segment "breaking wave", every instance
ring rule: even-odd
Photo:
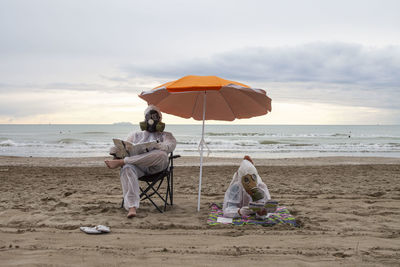
[[[71,138],[64,138],[59,140],[55,143],[62,144],[85,144],[87,143],[83,140]]]
[[[263,136],[266,134],[264,133],[226,133],[228,132],[220,133],[213,132],[209,132],[205,134],[208,136]]]
[[[312,155],[360,155],[371,156],[375,155],[392,157],[393,156],[400,157],[400,126],[310,126],[269,126],[207,125],[207,132],[205,136],[205,140],[211,152],[210,156],[235,156],[244,154],[255,155],[259,157],[289,157],[293,155],[300,157],[306,157]],[[91,156],[107,156],[109,148],[112,144],[112,138],[124,138],[128,133],[126,128],[115,125],[22,125],[18,126],[12,125],[0,125],[0,155],[23,156],[53,156],[68,157]],[[198,155],[198,147],[201,135],[201,127],[197,125],[172,125],[168,131],[172,132],[177,140],[176,153],[184,155]]]
[[[13,141],[9,139],[2,141],[0,141],[0,146],[3,147],[7,147],[16,146],[17,144]]]
[[[261,144],[267,145],[270,144],[280,144],[280,142],[276,141],[267,140],[263,140],[258,142]]]
[[[82,132],[81,134],[88,135],[99,135],[112,134],[108,132],[94,131],[92,132],[90,131],[86,132]]]
[[[334,133],[336,134],[332,134],[331,136],[336,137],[346,137],[351,136],[351,133],[345,134],[347,133]]]

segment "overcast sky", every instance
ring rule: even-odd
[[[153,1],[72,1],[0,0],[0,123],[110,123],[124,121],[136,123],[142,119],[146,103],[136,96],[140,92],[186,75],[215,75],[265,89],[272,100],[273,111],[268,115],[247,120],[238,120],[233,123],[292,124],[400,124],[400,1],[377,0],[315,1],[308,0],[278,1],[253,0],[243,1]],[[165,123],[191,123],[196,122],[165,115]]]

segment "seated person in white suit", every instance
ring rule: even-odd
[[[121,167],[120,177],[123,193],[124,203],[124,207],[128,212],[127,217],[130,218],[136,216],[137,209],[139,208],[140,196],[140,191],[138,178],[144,175],[157,173],[165,169],[168,165],[168,153],[172,152],[176,146],[176,140],[172,134],[164,131],[165,124],[161,122],[162,120],[162,115],[160,111],[157,107],[151,105],[147,107],[144,113],[146,120],[140,123],[142,131],[131,133],[126,140],[134,144],[144,143],[154,141],[158,141],[157,148],[148,152],[142,154],[130,156],[123,159],[106,160],[105,163],[108,167],[112,169]],[[110,147],[110,154],[113,155],[116,153],[116,147]]]

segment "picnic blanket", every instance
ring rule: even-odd
[[[278,224],[282,224],[287,223],[297,227],[296,221],[294,217],[290,214],[287,208],[283,206],[277,208],[276,212],[271,214],[265,219],[257,219],[255,215],[249,216],[245,216],[242,218],[233,218],[231,225],[237,225],[241,226],[247,224],[253,225],[272,226]],[[218,203],[212,203],[210,206],[211,210],[207,220],[207,225],[218,225],[223,223],[217,222],[218,217],[223,217],[222,204]]]

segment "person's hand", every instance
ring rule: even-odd
[[[157,144],[158,149],[166,152],[168,151],[168,146],[165,144],[161,142]]]
[[[254,213],[255,212],[248,207],[246,206],[244,207],[243,207],[238,210],[238,214],[242,217],[243,216],[248,216]]]
[[[262,216],[266,215],[267,214],[267,210],[264,208],[262,209],[261,209],[255,213],[257,213],[257,215]]]

